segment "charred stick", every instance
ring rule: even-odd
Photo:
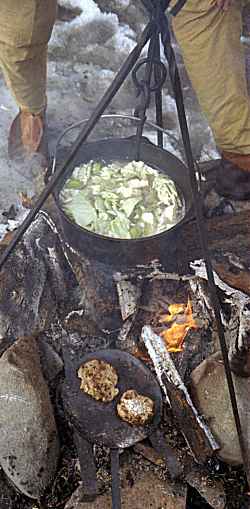
[[[220,448],[207,425],[197,411],[193,403],[186,387],[181,378],[161,337],[154,333],[150,326],[144,326],[142,332],[142,338],[153,362],[158,379],[167,399],[170,403],[174,415],[185,438],[188,445],[197,461],[203,463]]]
[[[235,338],[230,338],[229,353],[230,369],[238,376],[246,377],[250,375],[250,298],[248,295],[224,282],[219,276],[217,272],[214,272],[214,274],[216,285],[223,293],[225,302],[230,302],[232,309],[234,309],[239,323],[238,328],[238,333]],[[197,277],[190,281],[191,289],[194,285],[195,291],[199,290],[203,302],[206,298],[204,292],[201,295],[201,289],[203,280],[207,284],[207,278],[203,260],[196,260],[191,265]],[[228,279],[233,281],[233,277],[230,272],[223,269],[223,275],[226,280]],[[207,300],[206,306],[209,311],[213,314],[212,304]],[[246,280],[247,275],[245,271],[241,271],[243,280]],[[230,320],[228,324],[226,320],[223,316],[223,324],[230,327]],[[239,273],[237,276],[237,282],[239,285]],[[225,267],[227,264],[227,260],[225,256]]]
[[[142,280],[136,285],[130,281],[126,281],[122,280],[116,283],[116,284],[119,301],[123,322],[137,311],[137,306],[140,299],[141,294]]]

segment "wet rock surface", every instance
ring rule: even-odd
[[[39,355],[36,340],[32,338],[23,338],[16,341],[2,356],[0,360],[0,425],[1,429],[0,440],[0,463],[6,474],[22,493],[32,498],[39,498],[53,478],[57,465],[59,454],[59,444],[56,425],[47,387],[41,372]]]
[[[29,500],[18,494],[14,487],[9,484],[5,475],[1,469],[0,471],[0,505],[1,509],[28,509],[32,506],[29,504]]]
[[[196,489],[200,494],[209,504],[209,505],[215,509],[224,509],[226,506],[226,499],[225,490],[223,484],[220,480],[216,479],[211,479],[211,476],[209,477],[201,470],[197,467],[192,470],[186,477],[186,480],[189,485]]]

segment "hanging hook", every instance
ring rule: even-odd
[[[135,85],[139,93],[143,90],[146,84],[145,79],[139,78],[139,70],[144,66],[152,63],[153,67],[153,71],[155,71],[155,68],[158,68],[159,74],[159,80],[156,81],[153,75],[151,76],[150,83],[147,84],[150,92],[154,92],[161,89],[166,79],[167,75],[167,71],[165,65],[159,60],[151,60],[148,56],[147,58],[141,59],[135,66],[132,72],[132,78]]]

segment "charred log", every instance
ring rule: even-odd
[[[187,389],[182,381],[168,352],[161,338],[155,334],[150,327],[145,326],[142,332],[142,336],[150,356],[153,361],[157,376],[160,383],[167,398],[170,402],[171,407],[176,420],[187,442],[197,461],[202,463],[212,456],[219,447],[215,439],[204,421],[195,408]]]

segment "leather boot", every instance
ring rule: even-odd
[[[220,195],[233,200],[250,200],[250,155],[242,155],[223,152],[221,161],[217,168],[215,190]]]
[[[45,112],[35,115],[31,113],[19,111],[19,113],[12,123],[9,134],[8,145],[8,152],[11,160],[19,160],[25,162],[26,160],[30,160],[35,157],[42,168],[47,168],[48,164],[48,146],[46,132],[46,119]]]

